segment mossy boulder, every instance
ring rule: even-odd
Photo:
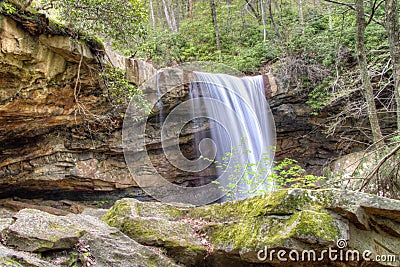
[[[145,203],[132,199],[122,199],[115,204],[107,214],[102,219],[109,224],[117,228],[136,241],[144,245],[161,247],[165,249],[168,255],[173,257],[179,262],[190,265],[194,265],[203,259],[206,255],[207,248],[201,244],[202,239],[197,236],[196,230],[188,223],[184,220],[190,208],[186,206],[180,206],[158,203]]]
[[[114,227],[111,227],[97,218],[89,215],[71,214],[64,216],[58,216],[34,209],[23,209],[10,218],[2,218],[2,242],[9,247],[0,245],[0,266],[88,266],[88,262],[95,266],[117,266],[121,267],[130,266],[178,266],[175,262],[164,255],[161,251],[141,245]]]
[[[15,221],[8,229],[8,236],[7,243],[24,251],[38,252],[47,250],[68,249],[73,247],[77,243],[79,238],[83,235],[83,229],[81,229],[71,221],[64,217],[57,216],[33,209],[24,209],[15,215]]]
[[[258,253],[265,248],[288,251],[295,250],[300,254],[312,250],[318,253],[326,249],[333,248],[345,251],[350,250],[371,251],[371,259],[378,255],[400,252],[400,201],[387,199],[357,192],[342,190],[312,190],[290,189],[242,200],[199,207],[185,207],[168,204],[142,202],[131,199],[123,199],[116,202],[114,206],[102,219],[109,224],[118,228],[132,238],[142,244],[160,247],[178,261],[190,266],[205,264],[209,266],[252,266],[252,264],[281,265],[276,256],[263,260]],[[307,265],[315,265],[326,264],[328,259],[323,259],[318,262],[307,262]],[[346,247],[338,247],[338,240],[345,242]],[[338,261],[337,266],[344,263]]]

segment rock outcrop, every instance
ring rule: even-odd
[[[55,197],[63,192],[64,196],[75,192],[89,193],[99,191],[112,191],[135,186],[135,182],[127,170],[122,153],[121,136],[122,119],[120,110],[107,100],[107,90],[98,74],[100,67],[99,62],[118,62],[117,67],[129,68],[128,78],[134,83],[139,83],[154,73],[154,68],[142,61],[121,57],[110,52],[98,51],[83,41],[75,40],[68,36],[55,36],[43,31],[39,34],[33,34],[22,24],[3,14],[0,18],[0,97],[0,196],[6,196],[12,194],[26,195],[27,192]],[[140,197],[141,191],[135,189],[134,194]]]
[[[278,266],[297,263],[303,266],[319,266],[328,264],[332,266],[357,266],[364,263],[366,267],[383,265],[400,266],[400,201],[387,199],[366,194],[339,190],[324,190],[316,191],[292,189],[238,201],[199,207],[185,207],[154,203],[145,203],[130,199],[119,200],[103,218],[109,224],[116,227],[133,239],[144,245],[157,246],[166,250],[167,255],[188,266],[252,266],[256,264],[263,266]],[[377,262],[380,256],[391,256],[392,262]],[[327,250],[334,250],[329,257]]]
[[[83,213],[58,216],[35,209],[23,209],[15,213],[0,208],[0,266],[113,266],[117,267],[134,266],[345,266],[400,266],[400,201],[346,190],[310,190],[290,189],[276,192],[243,200],[199,207],[187,205],[145,202],[127,198],[120,200],[109,210],[95,209],[84,207]]]

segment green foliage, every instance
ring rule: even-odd
[[[328,101],[329,95],[329,90],[328,92],[329,85],[327,80],[323,80],[325,81],[319,85],[311,91],[308,95],[308,99],[307,104],[314,110],[313,114],[316,115],[318,111],[325,107]]]
[[[270,178],[275,182],[278,189],[285,188],[299,188],[308,189],[317,187],[317,182],[325,178],[326,177],[307,174],[306,175],[306,171],[302,167],[298,165],[296,160],[287,158],[284,159],[284,160],[278,163],[272,168],[273,172],[270,174]]]
[[[0,3],[0,12],[4,12],[8,14],[13,14],[17,12],[17,8],[14,4],[6,2],[2,3]]]
[[[268,152],[264,153],[258,162],[253,162],[249,161],[249,157],[253,153],[245,147],[246,138],[242,138],[240,144],[236,147],[232,147],[230,151],[225,153],[220,162],[206,158],[201,156],[202,159],[213,163],[216,168],[221,170],[221,176],[225,177],[221,182],[217,180],[213,181],[213,183],[217,184],[228,200],[238,199],[244,196],[250,196],[263,194],[267,192],[266,187],[272,186],[272,182],[268,178],[270,168],[272,161]]]
[[[34,8],[45,12],[53,18],[57,19],[66,24],[68,27],[76,32],[84,32],[83,36],[91,36],[95,35],[99,36],[111,44],[121,52],[128,54],[132,52],[132,44],[134,44],[147,33],[145,25],[148,19],[146,8],[143,1],[137,0],[84,0],[80,1],[68,0],[43,0],[35,2]]]
[[[272,189],[293,188],[298,188],[309,189],[317,187],[317,183],[326,177],[307,174],[302,167],[298,165],[296,160],[287,158],[279,163],[275,162],[272,168],[272,161],[269,155],[271,153],[265,153],[258,162],[252,163],[242,159],[247,159],[252,152],[243,148],[243,143],[238,147],[234,147],[222,157],[221,162],[202,157],[201,158],[214,164],[215,167],[222,170],[222,174],[228,174],[227,183],[224,183],[217,180],[212,182],[221,186],[218,186],[229,200],[236,199],[243,195],[250,196],[263,194]],[[246,186],[240,186],[241,183]]]
[[[142,91],[135,85],[131,83],[126,79],[123,71],[117,68],[109,66],[105,66],[99,74],[103,81],[107,89],[108,94],[106,96],[110,98],[111,102],[117,105],[127,105],[132,100],[136,108],[145,112],[146,113],[150,111],[150,106],[145,97]]]
[[[158,66],[166,66],[173,62],[206,61],[219,61],[215,38],[215,33],[211,17],[210,7],[208,1],[193,1],[193,20],[186,14],[182,14],[179,26],[179,31],[173,32],[166,30],[164,26],[157,27],[155,30],[149,28],[149,34],[143,43],[139,48],[139,55],[145,57],[150,57]],[[267,45],[262,42],[262,31],[258,22],[251,17],[247,12],[243,12],[243,5],[242,1],[235,0],[230,3],[229,7],[221,3],[217,4],[217,17],[221,42],[222,62],[241,71],[257,71],[257,68],[268,58],[274,58],[278,55],[276,47],[271,45]]]

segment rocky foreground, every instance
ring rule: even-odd
[[[55,215],[36,209],[23,209],[15,213],[5,209],[1,210],[0,226],[1,230],[0,266],[183,266],[277,266],[284,265],[319,266],[323,265],[342,266],[378,266],[382,265],[400,266],[400,201],[350,191],[334,190],[307,190],[293,189],[273,193],[244,200],[199,207],[151,202],[141,202],[134,199],[121,199],[109,210],[87,208],[80,210],[80,215],[67,212],[63,215]],[[377,262],[377,256],[386,258],[387,262]]]

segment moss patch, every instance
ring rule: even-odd
[[[332,242],[336,240],[340,237],[340,230],[329,213],[324,212],[302,211],[292,216],[273,216],[265,218],[255,218],[234,223],[223,224],[219,224],[212,226],[207,226],[204,230],[210,238],[211,243],[217,247],[230,250],[237,250],[246,252],[251,250],[258,249],[265,246],[271,247],[280,246],[286,241],[292,238],[299,240],[316,240],[324,242]]]
[[[117,227],[121,224],[121,218],[128,216],[151,217],[174,221],[180,220],[186,216],[188,212],[188,208],[180,207],[173,206],[173,205],[157,203],[145,203],[132,199],[125,198],[120,200],[116,202],[112,208],[103,216],[102,220],[111,225]]]
[[[245,218],[249,218],[261,216],[280,215],[290,215],[302,210],[320,210],[328,206],[331,201],[329,194],[328,194],[323,191],[295,189],[288,189],[274,192],[264,195],[242,200],[200,207],[190,210],[188,216],[195,218],[200,218],[211,221],[224,222],[241,220]]]

